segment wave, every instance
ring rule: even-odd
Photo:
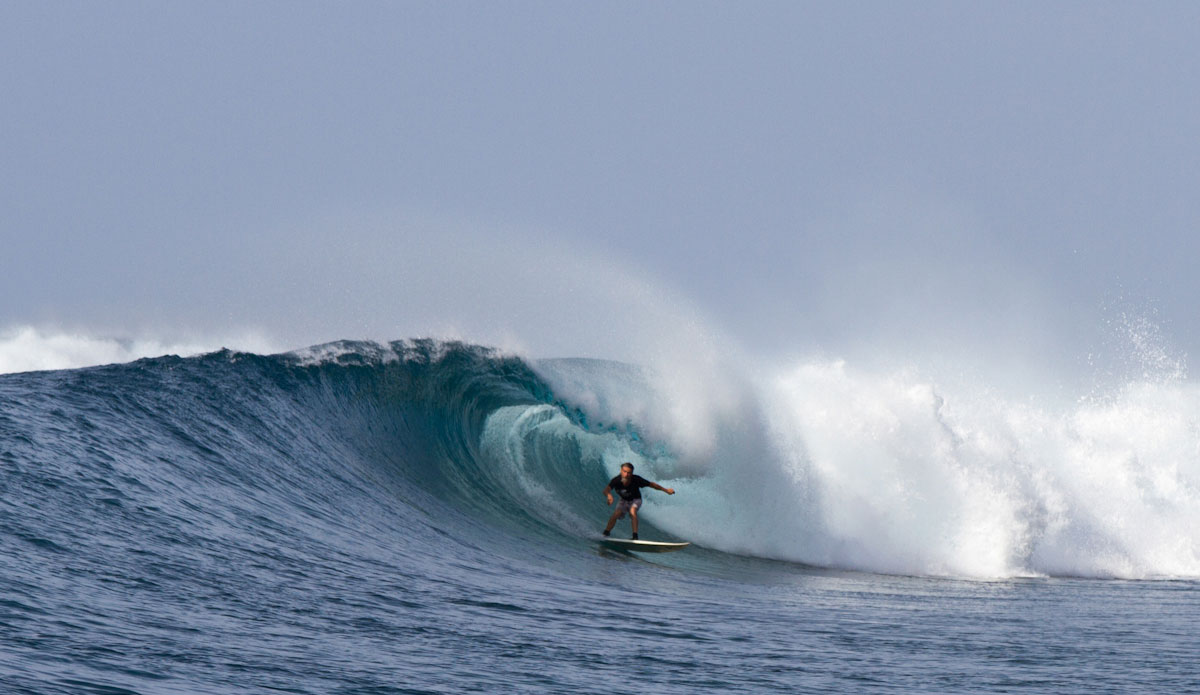
[[[1146,578],[1200,577],[1200,389],[1180,379],[1132,384],[1107,398],[1087,399],[1059,408],[1006,400],[990,393],[951,392],[914,372],[870,373],[837,361],[809,361],[763,377],[709,373],[699,382],[662,370],[592,359],[532,360],[462,343],[417,340],[385,344],[345,341],[269,357],[227,350],[190,358],[166,357],[78,370],[0,376],[0,455],[30,476],[7,493],[41,495],[45,506],[18,531],[57,544],[70,543],[80,498],[112,500],[91,508],[87,533],[121,532],[110,517],[122,510],[124,526],[160,524],[162,514],[204,518],[187,524],[215,533],[230,515],[288,528],[299,516],[328,535],[360,538],[362,524],[376,524],[381,540],[432,533],[527,554],[532,547],[565,547],[596,532],[608,514],[599,491],[621,462],[632,461],[640,474],[676,488],[674,497],[652,492],[643,515],[649,534],[680,537],[712,550],[820,566],[904,574],[988,578],[1038,575]]]

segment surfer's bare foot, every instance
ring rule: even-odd
[[[632,540],[638,540],[638,535],[637,533],[633,533],[632,536]]]
[[[602,531],[602,535],[607,537],[608,536],[610,535],[610,530],[608,529],[606,529]]]

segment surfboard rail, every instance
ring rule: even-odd
[[[691,542],[667,542],[609,538],[602,538],[598,540],[602,546],[615,550],[641,552],[653,552],[657,553],[677,551],[689,546]]]

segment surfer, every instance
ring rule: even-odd
[[[612,506],[614,499],[610,491],[615,489],[621,498],[603,531],[603,536],[608,536],[618,519],[622,518],[626,512],[630,513],[632,528],[632,540],[638,540],[638,517],[637,513],[642,503],[640,488],[649,487],[672,495],[676,492],[671,488],[665,488],[658,484],[633,474],[634,465],[626,461],[620,468],[620,474],[612,479],[604,489],[604,493],[608,504]]]

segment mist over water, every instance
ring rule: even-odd
[[[939,370],[864,368],[842,359],[801,358],[769,369],[760,362],[709,361],[705,355],[681,356],[663,372],[652,366],[633,379],[628,373],[585,363],[544,365],[541,372],[562,398],[580,409],[590,422],[626,424],[640,434],[638,464],[652,476],[668,478],[684,495],[661,502],[653,520],[672,533],[724,551],[816,565],[901,574],[988,578],[1038,576],[1161,578],[1200,576],[1200,389],[1187,380],[1183,357],[1173,351],[1154,322],[1126,314],[1113,321],[1118,330],[1107,349],[1124,353],[1113,368],[1087,392],[1065,397],[1059,385],[1023,396],[997,372],[997,383],[938,378]]]
[[[254,295],[241,319],[278,315],[240,336],[204,339],[151,336],[131,339],[49,327],[15,326],[0,335],[0,372],[61,369],[167,354],[191,355],[228,347],[258,353],[277,352],[281,335],[367,338],[418,326],[434,335],[499,346],[531,363],[552,387],[563,410],[507,408],[491,415],[481,446],[492,464],[514,476],[498,478],[559,529],[585,534],[594,522],[571,511],[586,505],[569,484],[547,485],[557,475],[544,462],[580,459],[599,480],[631,457],[648,476],[669,480],[683,493],[656,506],[647,517],[667,532],[722,551],[814,565],[900,574],[993,578],[1050,575],[1145,578],[1200,576],[1200,466],[1200,391],[1187,379],[1186,360],[1155,313],[1123,299],[1111,303],[1099,343],[1058,338],[1062,352],[1075,352],[1081,373],[1061,373],[1061,355],[1047,355],[1045,363],[951,339],[954,333],[936,309],[922,319],[918,309],[938,287],[925,283],[913,294],[898,281],[911,263],[880,279],[896,285],[894,303],[909,300],[907,332],[929,338],[897,340],[863,329],[877,343],[818,346],[822,336],[812,336],[786,357],[758,353],[689,297],[619,260],[581,247],[539,242],[533,233],[491,236],[434,220],[404,222],[447,232],[413,247],[398,242],[370,246],[393,221],[363,221],[345,249],[311,229],[282,253],[290,266],[310,264],[310,284]],[[560,435],[537,438],[568,449],[529,458],[522,452],[522,436],[559,430]],[[980,305],[1001,290],[994,288],[969,300]],[[248,258],[263,257],[270,250],[247,247]],[[332,359],[319,349],[312,360]]]
[[[1006,378],[1003,361],[992,374],[953,366],[892,359],[863,363],[826,354],[785,359],[755,357],[682,300],[628,277],[595,294],[595,306],[619,335],[596,347],[621,343],[622,362],[567,359],[531,362],[588,430],[617,428],[586,446],[566,414],[551,410],[505,410],[492,415],[482,445],[495,463],[513,471],[524,492],[556,527],[585,534],[593,520],[576,517],[558,496],[575,494],[564,487],[542,487],[545,470],[530,469],[510,440],[519,432],[563,428],[570,447],[591,447],[595,476],[604,476],[622,460],[635,459],[646,476],[670,480],[683,494],[659,504],[648,517],[669,533],[723,551],[815,565],[902,574],[990,578],[1051,575],[1140,578],[1200,577],[1200,390],[1186,378],[1185,358],[1172,348],[1158,322],[1125,306],[1110,319],[1110,339],[1089,358],[1097,375],[1088,391],[1073,394],[1051,380],[1041,392]],[[173,343],[157,340],[120,340],[25,327],[8,331],[0,342],[0,365],[5,371],[68,368],[170,353],[195,354],[226,346],[226,341]],[[267,340],[249,335],[233,346],[268,353]],[[578,262],[557,275],[602,274],[599,266]],[[529,354],[534,345],[512,334],[517,354]],[[528,289],[516,288],[507,301],[528,302]]]

